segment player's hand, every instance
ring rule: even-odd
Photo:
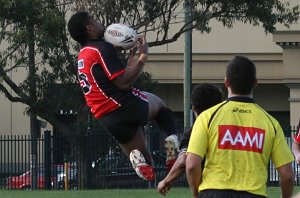
[[[139,60],[142,61],[144,64],[148,57],[148,46],[145,35],[139,35],[138,40],[138,45],[137,43],[138,51],[139,55],[140,53]]]
[[[299,153],[296,157],[295,155],[295,160],[298,165],[300,165],[300,155]]]
[[[161,183],[160,181],[157,187],[157,191],[164,196],[166,196],[168,192],[170,189],[170,185],[169,185],[164,181],[166,180],[162,180]]]

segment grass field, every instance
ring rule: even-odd
[[[112,189],[110,190],[104,190],[70,191],[47,191],[43,190],[39,191],[12,191],[4,190],[0,191],[0,197],[7,198],[142,198],[155,198],[159,197],[164,198],[158,193],[157,193],[155,189],[149,189],[145,190],[137,189],[124,190],[116,189]],[[166,197],[173,198],[191,198],[191,194],[188,188],[173,188]],[[280,198],[280,189],[277,187],[269,187],[268,192],[269,198]],[[296,187],[294,191],[295,193],[300,191],[300,187]]]

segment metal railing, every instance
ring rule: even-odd
[[[88,189],[95,188],[99,189],[108,188],[144,188],[155,187],[159,181],[166,176],[165,164],[165,154],[161,144],[166,136],[155,126],[151,126],[145,133],[147,144],[151,151],[153,156],[156,175],[155,181],[151,182],[142,181],[135,173],[131,166],[129,159],[123,154],[113,138],[106,132],[94,134],[89,134],[69,136],[52,136],[49,130],[37,140],[38,154],[36,158],[38,166],[37,169],[37,189]],[[31,142],[32,140],[30,136],[15,136],[2,135],[0,138],[0,189],[31,189],[32,176],[31,175],[32,168],[31,161]],[[269,177],[268,186],[278,186],[278,172],[270,162],[269,171]],[[298,166],[293,162],[295,174],[295,185],[299,185],[300,181],[300,171]],[[291,133],[295,133],[296,127],[286,131],[286,140],[290,146],[292,142]],[[173,185],[178,186],[188,186],[184,175]]]

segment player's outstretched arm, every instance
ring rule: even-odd
[[[170,189],[173,182],[184,173],[185,169],[185,167],[186,153],[184,152],[179,155],[171,169],[166,177],[161,181],[159,183],[157,187],[157,191],[161,194],[165,196],[168,192]]]

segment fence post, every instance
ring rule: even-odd
[[[90,187],[91,181],[90,183],[91,175],[91,125],[90,127],[91,116],[89,112],[88,117],[88,124],[85,136],[86,136],[86,143],[85,147],[86,157],[85,155],[86,159],[85,168],[86,172],[85,179],[85,189],[89,189]]]
[[[67,190],[69,189],[69,167],[70,163],[66,162],[64,164],[64,171],[65,175],[64,180],[64,189]]]
[[[38,153],[37,142],[38,144],[37,138],[38,140],[37,133],[37,129],[38,125],[37,124],[37,120],[35,115],[30,115],[30,121],[31,139],[31,151],[30,160],[31,178],[31,188],[32,190],[36,190],[38,187],[38,162],[37,164],[38,158]]]
[[[51,188],[51,131],[47,130],[44,133],[44,154],[45,172],[45,188],[46,190],[50,190]],[[54,173],[58,172],[55,170],[54,170],[55,171]]]

